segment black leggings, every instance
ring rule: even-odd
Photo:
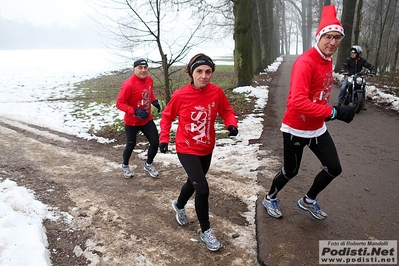
[[[152,119],[146,125],[142,126],[131,126],[125,125],[126,142],[126,146],[123,152],[123,164],[127,165],[129,164],[129,160],[134,149],[136,145],[136,138],[138,131],[142,131],[148,140],[150,145],[148,150],[147,159],[147,163],[151,164],[155,156],[156,156],[159,143],[158,131]]]
[[[212,153],[208,155],[204,156],[198,156],[194,155],[177,153],[179,159],[188,176],[188,178],[186,182],[181,189],[180,194],[178,198],[177,207],[181,209],[185,206],[192,195],[196,192],[195,199],[195,208],[196,212],[200,225],[202,231],[204,232],[210,228],[209,215],[209,206],[208,202],[209,194],[209,188],[206,176],[210,166],[212,155]]]
[[[323,168],[317,175],[314,180],[313,184],[306,195],[312,199],[316,199],[317,195],[337,176],[342,172],[341,166],[337,151],[333,141],[328,131],[318,137],[314,138],[305,138],[297,137],[288,133],[283,133],[284,147],[284,165],[281,171],[274,177],[271,188],[268,194],[271,198],[276,198],[277,193],[286,185],[288,181],[297,175],[299,170],[305,145],[307,145],[320,161]]]

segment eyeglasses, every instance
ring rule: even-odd
[[[324,34],[323,36],[326,40],[331,41],[335,39],[338,42],[340,42],[343,38],[345,36],[341,35],[336,35]]]

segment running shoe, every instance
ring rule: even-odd
[[[150,176],[154,177],[156,177],[160,174],[158,172],[153,165],[154,164],[151,164],[145,163],[144,168],[144,170],[148,171],[150,175]]]
[[[310,213],[315,219],[322,220],[326,219],[328,216],[319,206],[317,203],[317,199],[311,204],[305,202],[303,197],[297,201],[297,206],[302,210],[310,212]]]
[[[175,200],[172,202],[172,206],[176,213],[176,219],[179,224],[183,226],[186,226],[188,223],[188,218],[186,214],[185,208],[181,209],[180,210],[177,206],[177,200]]]
[[[130,170],[128,165],[126,165],[122,164],[122,170],[123,174],[125,177],[126,178],[131,178],[133,175]]]
[[[279,200],[277,199],[267,200],[266,195],[262,201],[263,208],[264,207],[269,215],[270,216],[274,218],[278,218],[282,217],[282,214],[278,206],[278,204]]]
[[[217,239],[212,229],[209,229],[203,233],[201,229],[200,232],[200,237],[203,242],[205,242],[205,243],[207,247],[210,251],[215,251],[219,250],[222,246],[220,242]]]

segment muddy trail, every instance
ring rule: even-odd
[[[126,180],[121,173],[120,164],[122,147],[116,148],[111,144],[103,144],[93,141],[88,141],[36,126],[0,118],[0,143],[1,149],[0,178],[14,180],[18,184],[34,191],[37,199],[64,214],[57,222],[46,220],[45,225],[53,265],[257,265],[254,222],[249,223],[245,217],[248,210],[247,205],[223,186],[216,186],[217,180],[222,175],[234,182],[235,177],[227,173],[216,172],[212,168],[208,176],[211,188],[210,203],[211,223],[215,225],[214,230],[224,247],[218,252],[209,252],[199,237],[199,227],[195,213],[193,199],[190,200],[186,208],[190,221],[188,226],[182,227],[177,224],[174,213],[171,208],[171,201],[177,196],[182,185],[186,179],[186,174],[182,168],[172,165],[164,166],[158,163],[159,177],[153,178],[143,170],[144,160],[133,155],[130,163],[135,177]],[[239,187],[241,180],[236,180]],[[139,148],[146,150],[145,146]]]
[[[261,138],[250,142],[261,146],[255,155],[262,166],[251,170],[257,177],[255,182],[249,182],[232,171],[223,172],[211,166],[208,176],[210,187],[210,219],[216,235],[224,247],[217,252],[209,252],[198,236],[199,226],[196,217],[192,198],[186,208],[189,218],[189,225],[183,228],[177,224],[171,203],[177,196],[186,176],[184,170],[177,164],[162,163],[162,155],[157,155],[155,165],[160,173],[159,177],[153,179],[143,169],[146,146],[138,146],[130,161],[135,176],[129,180],[123,177],[120,166],[123,147],[86,140],[33,125],[19,122],[0,117],[0,180],[9,179],[34,191],[37,199],[58,211],[61,215],[58,221],[45,220],[52,265],[275,265],[318,265],[319,240],[357,240],[378,239],[395,240],[399,238],[398,188],[399,128],[399,115],[368,103],[368,109],[357,115],[352,123],[348,124],[338,121],[329,122],[327,126],[336,144],[344,171],[320,196],[320,204],[330,217],[325,221],[317,221],[308,214],[298,209],[295,203],[307,190],[320,166],[315,156],[306,149],[300,172],[279,194],[280,204],[284,217],[278,220],[269,217],[260,203],[274,176],[281,167],[282,157],[282,138],[279,130],[287,93],[291,65],[295,57],[287,56],[271,81],[268,102],[264,111],[265,117]],[[334,86],[331,101],[336,99],[339,86]]]

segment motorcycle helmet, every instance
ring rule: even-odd
[[[356,45],[355,45],[351,47],[351,53],[352,51],[356,52],[358,58],[359,57],[360,59],[362,52],[362,48],[360,46]]]

